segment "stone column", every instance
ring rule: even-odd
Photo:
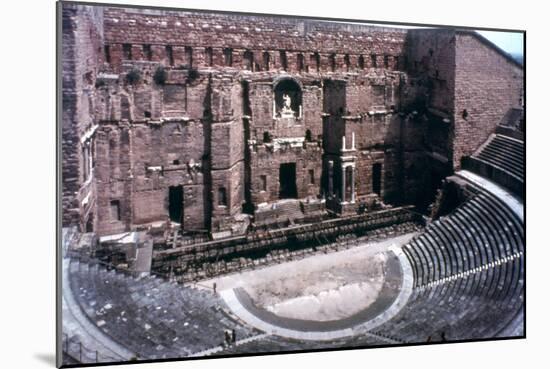
[[[352,171],[351,182],[351,202],[354,203],[355,201],[355,167],[353,166],[351,166]]]
[[[346,167],[343,165],[342,164],[341,171],[342,175],[341,176],[341,182],[342,180],[341,187],[342,191],[341,192],[342,196],[341,197],[341,202],[345,202],[346,181]]]

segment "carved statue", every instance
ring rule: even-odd
[[[285,93],[283,96],[283,103],[282,114],[285,115],[292,114],[293,112],[293,111],[291,107],[291,99],[289,95]]]
[[[291,108],[291,99],[288,94],[284,94],[283,96],[284,104],[284,108],[289,109]]]

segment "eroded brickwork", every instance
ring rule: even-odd
[[[471,155],[489,136],[511,108],[523,108],[523,68],[512,60],[503,57],[501,52],[484,40],[466,33],[458,33],[456,37],[456,79],[454,119],[455,123],[454,148],[453,162],[456,169],[459,165],[462,157]]]
[[[61,132],[62,158],[62,222],[63,226],[72,225],[77,225],[82,229],[94,229],[95,220],[95,201],[96,197],[93,176],[93,169],[94,143],[92,137],[96,122],[93,115],[96,101],[94,84],[98,71],[98,66],[97,62],[103,41],[103,12],[98,8],[78,6],[71,4],[63,4],[61,9],[62,39],[61,54],[62,93]]]
[[[220,237],[243,233],[248,221],[303,216],[308,212],[346,214],[399,203],[428,204],[440,179],[483,141],[509,109],[517,106],[522,93],[522,69],[475,35],[448,30],[409,30],[293,19],[118,8],[93,8],[63,5],[63,179],[64,223],[86,225],[89,212],[97,212],[92,225],[97,234],[110,234],[172,222],[188,232],[207,231]],[[92,150],[82,150],[88,142]]]

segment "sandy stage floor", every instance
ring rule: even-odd
[[[384,282],[388,248],[393,245],[400,246],[406,243],[415,234],[409,234],[375,243],[368,243],[350,249],[328,254],[313,255],[304,259],[213,279],[201,282],[202,285],[210,286],[215,282],[219,291],[241,287],[245,290],[257,307],[265,309],[281,317],[320,321],[338,320],[352,315],[366,308],[376,300]]]

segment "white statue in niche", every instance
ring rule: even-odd
[[[282,116],[293,116],[294,113],[291,107],[291,99],[289,95],[285,93],[283,96],[283,107],[281,112],[282,114]]]

